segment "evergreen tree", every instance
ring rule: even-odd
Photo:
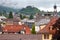
[[[2,16],[2,13],[0,13],[0,16]]]
[[[13,18],[13,15],[11,11],[9,14],[9,17],[7,18]]]
[[[33,19],[33,15],[30,15],[29,19]]]
[[[23,19],[23,15],[21,13],[20,15],[20,19]]]
[[[25,15],[20,14],[20,19],[28,18],[25,16]]]
[[[36,34],[35,27],[35,25],[33,24],[31,33],[34,34]]]
[[[24,14],[23,19],[26,18],[27,18]]]

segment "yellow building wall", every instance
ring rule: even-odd
[[[51,40],[52,38],[52,34],[49,34],[49,39],[44,39],[44,34],[42,34],[42,40]]]
[[[49,35],[49,40],[53,39],[52,38],[52,34]]]
[[[44,28],[46,25],[41,25],[40,28],[40,30]]]

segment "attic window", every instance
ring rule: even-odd
[[[59,30],[59,28],[56,29]]]
[[[53,27],[51,26],[50,25],[49,30],[53,30]]]

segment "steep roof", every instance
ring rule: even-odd
[[[25,34],[30,34],[31,32],[30,33],[30,28],[26,25],[5,25],[7,26],[3,27],[3,32],[12,32],[10,33],[15,32],[21,32],[19,31],[23,30],[27,33]]]
[[[38,32],[41,33],[50,33],[54,34],[56,30],[51,30],[49,29],[52,25],[56,23],[57,22],[55,21],[59,19],[57,17],[53,17],[50,21],[46,26],[47,27],[45,27]]]

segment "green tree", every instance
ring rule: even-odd
[[[20,14],[20,19],[28,18],[25,16],[25,15]]]
[[[35,25],[33,24],[31,33],[34,34],[36,34],[35,27]]]
[[[2,13],[0,13],[0,16],[2,16]]]
[[[13,18],[13,15],[11,11],[9,14],[9,17],[7,18]]]
[[[26,18],[27,18],[24,14],[23,19]]]
[[[23,19],[23,15],[21,13],[20,15],[20,19]]]
[[[29,15],[32,14],[33,15],[40,12],[40,10],[38,8],[30,6],[25,7],[27,8],[23,8],[20,10],[20,14],[21,13]]]
[[[33,15],[30,15],[29,19],[33,19],[34,18]]]

